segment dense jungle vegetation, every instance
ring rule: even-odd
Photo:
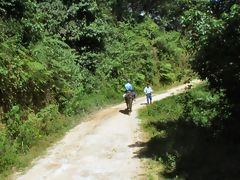
[[[183,122],[208,132],[205,136],[207,141],[232,147],[215,154],[228,156],[221,160],[226,162],[228,166],[225,170],[223,164],[219,170],[225,179],[238,175],[236,153],[239,146],[240,135],[238,130],[240,125],[238,121],[240,101],[238,94],[240,86],[239,64],[240,32],[240,9],[238,0],[205,0],[201,1],[191,0],[141,0],[137,1],[125,0],[0,0],[0,102],[0,174],[7,174],[15,167],[21,167],[23,163],[21,156],[27,153],[40,142],[55,134],[63,132],[74,124],[72,116],[86,113],[95,108],[122,100],[123,85],[127,79],[131,79],[137,93],[141,93],[146,82],[150,82],[156,87],[166,85],[183,80],[197,73],[201,79],[207,80],[206,86],[196,90],[191,94],[184,95],[174,108],[164,110],[173,112],[167,114],[164,123],[181,118],[177,123]],[[167,172],[186,179],[202,179],[196,174],[192,174],[183,168],[176,172],[176,166]],[[173,164],[181,159],[183,152],[170,146],[170,150],[165,152]],[[146,114],[156,113],[156,126],[161,125],[161,118],[163,111],[160,107]],[[220,163],[213,161],[209,164],[203,165],[205,169]],[[192,141],[184,141],[194,152]],[[167,107],[170,102],[166,101],[162,107]],[[204,176],[211,177],[207,170]],[[198,164],[190,166],[199,168]],[[198,154],[203,158],[208,156]],[[174,116],[167,117],[174,112]],[[199,133],[192,130],[191,133]]]
[[[0,121],[0,174],[7,174],[16,168],[24,166],[34,154],[36,150],[52,141],[53,137],[58,136],[74,125],[77,118],[70,118],[76,115],[81,116],[97,108],[107,104],[122,101],[123,86],[127,79],[131,79],[137,93],[141,93],[146,82],[151,82],[156,86],[170,84],[176,81],[180,81],[191,73],[188,62],[189,55],[185,47],[189,42],[178,31],[166,31],[164,25],[159,25],[149,13],[143,16],[138,8],[139,4],[132,4],[126,1],[64,0],[0,0],[0,27],[1,31],[0,38]],[[29,152],[34,153],[29,157],[25,157]]]

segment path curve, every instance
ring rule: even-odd
[[[144,96],[136,100],[133,105],[133,111],[130,116],[123,113],[125,107],[124,103],[100,111],[90,117],[89,121],[83,122],[68,132],[64,138],[48,149],[46,155],[34,161],[33,166],[25,173],[18,173],[14,179],[23,180],[82,180],[114,180],[143,179],[141,163],[140,159],[133,157],[135,156],[134,152],[138,151],[138,147],[130,146],[141,140],[139,119],[137,117],[137,110],[145,105],[146,100]],[[153,96],[153,101],[159,100],[171,95],[182,92],[186,85],[182,85],[169,90],[162,94]],[[193,83],[198,83],[198,81],[194,81]]]

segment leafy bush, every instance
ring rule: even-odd
[[[38,127],[38,123],[37,123],[36,119],[32,118],[33,119],[28,118],[27,120],[23,122],[23,124],[19,126],[19,133],[16,139],[16,142],[19,144],[21,151],[25,152],[29,150],[29,148],[35,144],[40,138],[40,131]]]
[[[161,63],[159,71],[160,75],[160,81],[163,83],[167,84],[172,83],[175,79],[175,74],[173,73],[173,69],[171,64],[166,62],[165,63]]]
[[[6,123],[6,131],[9,138],[9,139],[13,140],[11,141],[17,144],[18,150],[23,151],[23,152],[29,149],[29,147],[31,147],[40,136],[39,131],[39,129],[36,122],[32,119],[23,119],[23,111],[21,111],[19,106],[13,106],[13,108],[5,115],[5,119],[3,121],[7,122]]]
[[[210,127],[213,121],[219,116],[220,110],[219,106],[221,94],[214,94],[208,90],[204,85],[199,87],[192,90],[187,93],[176,96],[170,97],[155,103],[150,107],[140,111],[140,115],[151,121],[160,122],[165,122],[181,120],[188,122],[194,123],[197,127]]]
[[[17,148],[15,143],[9,140],[9,139],[5,128],[0,128],[0,173],[2,173],[4,171],[8,170],[8,168],[15,164],[17,161],[18,156],[17,155]]]
[[[18,136],[20,132],[20,127],[23,123],[22,118],[21,120],[22,113],[19,106],[13,106],[11,110],[6,114],[5,115],[4,119],[3,120],[6,124],[8,136],[9,137],[13,140],[17,139]]]
[[[153,40],[153,44],[156,50],[157,57],[159,61],[160,62],[156,64],[158,68],[157,67],[160,77],[160,82],[164,84],[168,84],[173,82],[177,80],[180,81],[191,74],[190,70],[190,66],[188,62],[189,55],[186,49],[185,49],[188,45],[189,44],[185,39],[180,37],[180,33],[179,33],[175,31],[170,31],[172,32],[159,32],[159,34],[157,38]]]
[[[68,127],[68,123],[67,119],[60,114],[56,105],[50,105],[39,111],[36,115],[31,111],[28,115],[26,111],[22,111],[19,106],[15,106],[6,114],[2,120],[4,124],[0,126],[0,156],[1,154],[0,161],[0,173],[4,172],[14,165],[17,165],[19,162],[18,158],[20,153],[25,153],[35,144],[43,137],[52,134],[60,132],[64,129]]]
[[[41,135],[49,135],[55,133],[56,133],[66,127],[67,122],[66,118],[62,118],[64,117],[59,113],[58,108],[56,105],[49,105],[39,111],[36,115],[36,121],[38,121],[38,123],[37,123],[39,127],[38,126]]]
[[[212,124],[212,120],[213,122],[217,116],[218,118],[220,111],[219,105],[220,101],[220,95],[216,93],[217,94],[214,94],[208,90],[207,89],[206,87],[202,87],[201,89],[198,88],[191,91],[182,97],[181,102],[184,106],[184,111],[182,117],[180,118],[186,120],[184,121],[189,121],[194,122],[197,126],[210,127]]]
[[[173,97],[166,98],[160,101],[154,102],[151,106],[140,110],[139,116],[149,121],[159,122],[174,121],[178,120],[179,118],[182,114],[183,110],[183,106],[179,103],[179,99],[177,96],[173,96]]]

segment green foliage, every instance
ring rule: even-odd
[[[164,62],[166,63],[161,63],[159,71],[160,73],[160,81],[164,83],[170,83],[174,81],[175,79],[175,74],[173,73],[173,69],[171,64],[169,63]]]
[[[188,43],[185,39],[181,39],[180,37],[180,33],[173,31],[171,32],[164,32],[159,33],[159,36],[153,41],[157,56],[160,62],[156,64],[158,68],[157,68],[160,75],[160,81],[164,84],[172,83],[173,82],[177,80],[181,80],[187,74],[187,70],[189,70],[188,60],[185,60],[189,57],[186,57],[188,53],[187,52],[184,48]]]
[[[187,93],[183,94],[177,96],[169,97],[158,102],[153,103],[150,107],[145,108],[140,111],[140,115],[146,122],[147,126],[155,125],[159,122],[183,121],[195,124],[198,127],[212,127],[214,122],[220,115],[221,110],[219,108],[220,99],[221,95],[219,94],[212,94],[205,85],[196,88]]]
[[[21,119],[21,114],[19,106],[13,106],[13,107],[6,115],[5,120],[4,119],[3,122],[5,121],[6,122],[7,131],[8,135],[11,139],[16,139],[18,136],[20,132],[19,128],[23,123],[23,121]]]
[[[67,123],[66,119],[62,117],[58,110],[58,107],[55,105],[48,105],[48,106],[43,109],[42,109],[36,114],[36,118],[33,117],[33,120],[37,121],[38,127],[41,135],[49,135],[59,131],[65,128]]]
[[[106,53],[102,54],[99,61],[100,62],[97,69],[97,74],[107,80],[112,82],[117,91],[121,90],[126,79],[130,78],[132,81],[137,91],[141,91],[146,82],[167,83],[173,83],[177,78],[181,79],[180,75],[185,73],[180,73],[180,69],[186,67],[187,62],[185,58],[186,51],[183,48],[182,43],[185,41],[180,39],[180,34],[175,32],[161,32],[155,22],[149,18],[145,18],[141,23],[136,24],[132,24],[125,22],[121,22],[116,26],[109,27],[110,32],[106,44]]]
[[[138,22],[142,22],[143,19],[148,16],[152,17],[159,26],[167,30],[176,30],[181,27],[180,24],[179,19],[178,17],[182,15],[185,10],[190,8],[195,5],[196,5],[196,1],[186,0],[177,0],[173,1],[159,0],[150,1],[142,0],[137,1],[129,0],[112,0],[110,1],[99,1],[101,5],[101,3],[106,3],[110,4],[113,16],[119,21],[123,21],[126,19],[133,19]]]
[[[10,167],[19,163],[19,159],[17,158],[19,154],[28,152],[28,150],[42,138],[48,135],[52,134],[57,133],[68,127],[68,123],[67,119],[62,116],[58,111],[58,107],[55,105],[49,105],[36,114],[32,112],[26,115],[26,111],[22,111],[22,110],[19,106],[15,106],[7,113],[2,121],[5,124],[1,124],[0,135],[1,142],[0,145],[0,155],[1,153],[0,164],[1,164],[0,173],[4,171],[9,169]]]
[[[221,94],[213,94],[208,90],[206,84],[183,94],[166,98],[166,99],[156,102],[140,111],[140,116],[142,119],[144,129],[148,131],[150,135],[150,140],[146,142],[145,147],[138,155],[144,158],[150,158],[161,163],[164,167],[162,174],[165,178],[196,179],[202,179],[206,177],[213,178],[218,177],[233,177],[228,173],[222,172],[219,174],[214,173],[220,168],[226,168],[233,172],[238,172],[238,167],[234,168],[230,165],[233,161],[234,157],[229,159],[225,157],[225,153],[236,146],[226,146],[225,142],[219,132],[222,128],[216,129],[216,122],[218,122],[221,117],[220,98]],[[217,162],[217,168],[212,167],[211,164]],[[233,155],[238,157],[237,149]],[[203,154],[206,160],[202,161]],[[226,165],[225,162],[229,162]]]
[[[220,32],[222,30],[223,24],[222,20],[221,19],[217,19],[210,14],[210,9],[206,7],[209,10],[201,9],[197,9],[197,7],[196,7],[185,12],[184,16],[181,17],[182,23],[186,31],[187,28],[186,34],[189,38],[191,40],[192,44],[194,50],[198,50],[199,46],[204,45],[206,45],[208,42],[207,36],[211,34]]]
[[[33,2],[31,1],[25,0],[19,1],[21,0],[1,0],[0,3],[0,10],[1,14],[5,16],[6,17],[11,17],[20,19],[25,16],[30,14],[27,13],[32,10],[31,9]]]
[[[167,59],[171,60],[171,58],[180,59],[180,55],[184,52],[183,46],[182,44],[184,43],[183,39],[180,38],[180,33],[176,32],[177,31],[174,31],[170,32],[164,32],[160,33],[158,37],[154,40],[154,45],[159,51],[159,53],[165,53],[167,57],[166,56],[166,61]]]
[[[10,108],[11,104],[20,104],[24,106],[32,106],[30,105],[40,106],[44,105],[46,102],[55,100],[62,104],[60,99],[62,96],[67,97],[73,89],[81,85],[79,76],[81,77],[80,69],[76,66],[75,61],[77,57],[71,49],[69,49],[67,45],[57,40],[46,38],[41,42],[33,46],[31,50],[25,48],[20,45],[15,38],[14,38],[0,44],[2,52],[0,55],[1,61],[1,66],[0,70],[1,76],[1,100],[5,110]],[[50,95],[54,91],[55,96]],[[18,49],[14,48],[18,45]],[[47,92],[47,94],[42,92]]]
[[[119,102],[119,96],[120,94],[112,88],[111,89],[112,86],[110,84],[106,87],[102,87],[99,91],[94,93],[92,92],[90,95],[83,92],[82,90],[76,91],[73,97],[68,103],[65,109],[65,113],[70,115],[73,114],[80,114],[84,113],[84,114],[94,110],[107,104],[115,102]]]
[[[103,41],[103,36],[104,34],[102,30],[100,25],[101,21],[97,19],[96,14],[98,10],[97,4],[94,0],[88,1],[82,0],[77,2],[73,1],[66,2],[62,0],[58,0],[50,1],[46,0],[41,2],[37,4],[37,9],[39,14],[44,14],[41,18],[44,24],[46,30],[52,35],[57,35],[61,37],[61,39],[67,43],[73,48],[80,52],[84,52],[89,51],[101,49]]]
[[[176,96],[172,96],[174,97],[164,99],[158,102],[153,103],[151,106],[140,110],[139,115],[141,117],[145,120],[151,122],[163,122],[171,120],[171,121],[175,121],[179,119],[183,112],[183,108],[181,104],[179,102],[179,98]]]
[[[219,115],[220,111],[219,110],[220,95],[218,94],[214,94],[208,91],[206,87],[205,88],[192,90],[191,92],[185,95],[181,101],[182,104],[184,104],[184,112],[181,118],[185,120],[186,121],[191,121],[196,124],[196,126],[210,127],[212,125],[212,121],[216,119]]]
[[[19,133],[16,139],[17,143],[19,144],[19,148],[20,148],[22,152],[27,152],[29,148],[35,144],[40,138],[40,130],[39,130],[37,125],[38,125],[35,119],[29,119],[24,122],[18,127]]]
[[[239,28],[240,24],[240,9],[238,1],[215,1],[211,3],[205,3],[209,11],[198,7],[187,12],[184,17],[184,22],[186,26],[186,29],[192,41],[192,51],[195,56],[192,62],[193,68],[200,76],[203,79],[208,79],[209,83],[209,87],[217,92],[225,94],[221,97],[222,115],[221,121],[218,122],[222,128],[222,132],[224,132],[230,141],[236,141],[240,135],[239,130],[240,124],[238,120],[240,103],[239,92],[240,87],[239,70],[239,59],[240,55],[239,52],[240,44],[239,42],[240,32]]]
[[[231,2],[219,2],[219,6],[226,6],[225,10],[221,16],[215,16],[214,12],[208,11],[206,12],[201,9],[193,9],[186,12],[183,22],[184,22],[188,32],[190,33],[193,46],[196,55],[193,64],[194,69],[196,70],[203,79],[208,78],[210,83],[211,87],[219,90],[222,89],[226,90],[226,94],[231,98],[236,100],[238,92],[239,87],[238,83],[238,70],[239,66],[238,62],[239,58],[239,53],[237,49],[239,48],[239,19],[240,9],[237,4],[233,5],[234,0]]]
[[[154,60],[153,54],[152,52],[151,41],[148,39],[151,33],[154,33],[149,29],[142,33],[141,29],[145,24],[140,25],[133,28],[130,24],[125,23],[121,23],[116,27],[111,27],[111,32],[110,37],[106,44],[106,52],[103,56],[103,60],[100,62],[99,67],[97,72],[107,80],[117,79],[122,86],[126,79],[131,78],[135,85],[137,83],[136,87],[143,85],[144,81],[150,80],[153,78]]]
[[[15,164],[17,160],[17,156],[16,152],[17,150],[15,144],[12,143],[14,142],[9,141],[9,139],[6,132],[6,129],[1,127],[0,132],[0,172],[2,172],[6,170],[10,167]]]

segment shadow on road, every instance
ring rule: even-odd
[[[119,110],[120,113],[127,115],[129,115],[129,111],[126,109],[122,110]]]
[[[146,142],[142,142],[138,141],[135,143],[127,146],[132,148],[139,147],[144,147],[148,144]]]

